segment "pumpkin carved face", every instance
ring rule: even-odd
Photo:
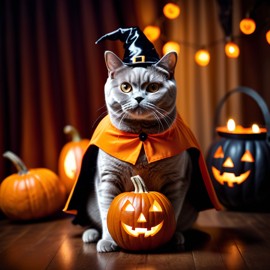
[[[219,137],[210,147],[206,159],[207,166],[215,190],[219,200],[223,205],[229,209],[245,211],[269,211],[270,207],[270,138],[270,114],[267,105],[263,99],[257,92],[250,88],[244,87],[238,87],[230,91],[222,98],[217,106],[215,116],[215,123],[216,131]],[[222,107],[229,97],[237,93],[245,94],[256,102],[262,113],[265,124],[265,128],[261,128],[257,125],[253,125],[249,128],[242,127],[241,125],[236,126],[234,121],[231,127],[228,120],[227,127],[218,126],[218,121]]]
[[[266,208],[269,204],[270,188],[270,183],[269,179],[270,175],[270,147],[264,140],[244,139],[233,139],[225,137],[215,142],[210,148],[206,160],[210,176],[211,176],[212,182],[220,202],[227,208],[241,210],[254,210]]]
[[[153,236],[159,232],[163,225],[164,221],[163,212],[162,208],[159,203],[155,200],[149,209],[145,209],[141,212],[136,210],[136,204],[134,208],[131,202],[127,200],[121,212],[121,224],[124,229],[126,233],[134,237],[139,237],[139,235],[143,235],[145,237]]]
[[[254,158],[250,151],[247,148],[239,160],[236,160],[239,158],[239,154],[236,154],[237,149],[233,149],[234,158],[229,155],[225,156],[222,146],[219,146],[215,152],[213,158],[219,160],[219,169],[212,165],[212,172],[214,177],[219,183],[223,185],[227,183],[229,187],[233,187],[235,183],[236,184],[240,184],[244,182],[249,176],[253,168]],[[243,169],[242,163],[248,163],[245,167],[247,169]],[[235,164],[233,160],[233,159],[235,159]]]
[[[115,198],[111,204],[108,212],[107,221],[108,229],[115,242],[121,247],[128,250],[147,250],[154,249],[164,244],[169,241],[174,233],[176,225],[173,207],[167,198],[163,194],[156,192],[147,192],[142,179],[138,176],[134,176],[133,180],[135,184],[135,192],[128,192],[122,193]]]

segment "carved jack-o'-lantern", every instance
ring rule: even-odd
[[[125,232],[130,235],[134,237],[138,237],[141,235],[146,238],[152,236],[158,233],[163,226],[164,221],[164,217],[162,208],[159,203],[155,200],[146,211],[142,211],[139,213],[135,213],[136,209],[131,202],[127,200],[121,212],[121,225]],[[137,224],[134,226],[134,217]],[[135,215],[139,215],[140,216],[136,219]]]
[[[239,153],[242,149],[230,147],[226,153],[227,155],[225,156],[222,146],[219,146],[215,152],[213,158],[217,160],[212,164],[211,170],[215,179],[222,185],[226,184],[230,187],[234,187],[234,184],[240,184],[244,182],[250,176],[251,172],[254,167],[254,158],[249,149],[245,151],[239,159]],[[233,151],[233,157],[227,154]],[[237,155],[235,152],[238,150]],[[234,163],[233,159],[236,159]],[[217,166],[214,165],[217,164]],[[245,167],[245,169],[242,168]]]
[[[250,128],[244,128],[238,125],[233,131],[226,127],[218,127],[216,130],[220,137],[217,141],[213,143],[208,152],[206,160],[209,172],[218,197],[221,203],[225,206],[230,209],[257,211],[266,210],[270,209],[270,142],[270,127],[268,126],[270,122],[270,116],[266,105],[261,97],[254,91],[248,88],[241,87],[228,93],[221,101],[218,107],[219,111],[223,103],[231,94],[239,92],[246,94],[256,100],[262,111],[265,119],[266,128],[258,128],[258,130],[253,130]]]
[[[156,192],[147,192],[146,188],[142,179],[138,176],[131,177],[135,187],[135,192],[126,192],[119,195],[114,199],[109,209],[107,219],[108,229],[112,237],[119,246],[128,250],[145,250],[154,249],[164,244],[170,240],[175,230],[175,225],[176,227],[174,212],[172,206],[168,200],[163,194]]]

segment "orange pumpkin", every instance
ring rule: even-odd
[[[9,218],[15,220],[29,220],[43,218],[51,215],[60,210],[64,205],[66,198],[66,192],[64,186],[57,175],[53,172],[47,169],[43,168],[32,169],[28,170],[21,159],[13,153],[8,151],[3,156],[11,160],[18,170],[18,174],[13,174],[4,179],[0,187],[0,203],[3,213]]]
[[[107,221],[108,229],[112,237],[117,244],[124,249],[136,251],[141,250],[149,250],[157,248],[170,240],[174,234],[176,225],[174,211],[172,206],[168,199],[162,194],[158,192],[148,192],[142,179],[140,176],[135,176],[131,178],[135,187],[135,192],[126,192],[119,195],[112,202],[108,212]]]
[[[65,133],[71,136],[71,141],[64,145],[61,151],[59,158],[58,167],[60,179],[62,180],[66,188],[68,194],[69,194],[79,173],[83,156],[90,141],[86,139],[81,139],[81,138],[77,130],[72,126],[69,125],[64,127],[64,133]]]

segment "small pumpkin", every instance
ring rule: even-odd
[[[57,175],[49,169],[43,168],[32,169],[28,170],[22,160],[12,152],[8,151],[3,156],[11,160],[19,172],[9,176],[2,181],[0,188],[0,203],[3,213],[9,218],[15,220],[32,220],[47,217],[59,211],[64,205],[66,198],[66,192],[64,186]]]
[[[148,192],[142,178],[139,176],[130,177],[135,187],[135,192],[125,192],[118,195],[112,202],[107,215],[107,221],[108,229],[113,239],[121,248],[134,251],[145,250],[151,250],[157,248],[166,243],[171,239],[175,231],[176,226],[174,210],[169,200],[162,194],[158,192]]]
[[[71,125],[67,125],[64,129],[64,133],[71,136],[71,141],[64,145],[60,153],[58,164],[59,175],[64,184],[66,188],[67,193],[69,194],[79,173],[83,156],[89,144],[89,140],[85,139],[81,139],[79,132]]]

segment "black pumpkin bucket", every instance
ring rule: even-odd
[[[270,212],[270,116],[268,108],[265,102],[259,94],[250,88],[242,87],[238,87],[225,95],[219,103],[216,109],[214,122],[215,132],[219,137],[210,147],[206,157],[206,162],[213,185],[220,201],[227,209],[241,211]],[[264,118],[265,124],[265,128],[260,128],[253,132],[251,128],[237,128],[231,131],[224,127],[216,128],[219,120],[219,116],[223,105],[228,98],[235,93],[242,93],[247,95],[253,99],[260,108]]]

